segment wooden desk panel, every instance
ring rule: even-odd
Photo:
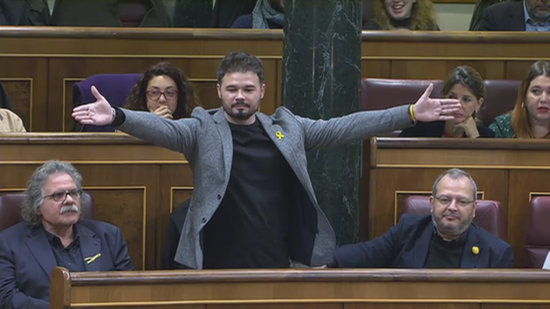
[[[22,134],[0,135],[0,180],[0,192],[23,191],[33,171],[46,160],[57,159],[72,162],[83,176],[83,188],[94,196],[96,219],[112,223],[120,227],[128,244],[131,257],[138,269],[156,269],[159,265],[161,248],[170,212],[177,205],[190,196],[193,189],[192,176],[188,163],[182,154],[145,143],[124,134],[111,133],[93,134],[68,133],[64,134]]]
[[[56,268],[51,279],[51,308],[222,308],[401,308],[477,308],[526,308],[530,306],[550,306],[550,296],[547,292],[550,287],[550,277],[547,272],[540,270],[514,270],[510,269],[488,270],[439,270],[385,269],[265,270],[208,270],[123,272],[69,273],[65,268]]]
[[[543,140],[495,139],[441,139],[419,138],[372,138],[370,145],[370,158],[364,164],[364,175],[369,175],[368,201],[364,208],[368,213],[366,225],[369,239],[384,233],[395,223],[399,215],[398,209],[401,201],[408,195],[417,194],[431,194],[432,185],[438,175],[446,169],[455,167],[464,169],[472,174],[478,186],[478,190],[483,199],[492,199],[502,201],[508,222],[508,241],[513,247],[517,266],[523,265],[523,249],[529,211],[529,201],[532,196],[550,194],[550,163],[548,159],[550,152],[550,142]]]
[[[514,79],[521,80],[525,76],[527,67],[534,61],[548,58],[550,47],[546,42],[546,34],[538,33],[512,32],[428,31],[402,32],[391,31],[362,31],[362,77],[417,79],[443,79],[451,69],[459,65],[470,65],[478,70],[484,79]]]
[[[74,27],[2,27],[0,34],[0,81],[6,84],[9,95],[14,98],[15,109],[22,117],[29,131],[39,132],[43,131],[70,132],[74,126],[70,114],[72,103],[72,85],[90,75],[101,73],[142,73],[151,65],[160,61],[169,61],[182,68],[189,80],[196,84],[201,105],[207,108],[219,106],[215,89],[217,67],[220,60],[229,52],[235,50],[243,50],[253,53],[263,60],[266,71],[265,76],[267,87],[261,110],[271,114],[280,105],[282,86],[282,30],[212,29],[157,28],[141,29]],[[24,89],[25,96],[20,96],[18,89]]]

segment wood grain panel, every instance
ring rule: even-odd
[[[396,60],[392,61],[392,70],[391,74],[392,78],[417,79],[444,79],[451,70],[460,65],[469,65],[475,68],[481,75],[485,79],[502,79],[504,75],[504,63],[501,61],[489,61],[491,60],[482,61],[465,58],[466,59],[454,60],[417,60],[413,59],[409,60]]]
[[[27,58],[19,56],[15,57],[4,57],[0,55],[0,68],[2,68],[0,75],[0,81],[4,85],[9,96],[15,111],[24,121],[25,128],[29,131],[45,130],[47,126],[47,117],[45,117],[47,110],[48,80],[47,79],[47,60],[39,58]],[[3,43],[0,37],[0,46]]]
[[[523,265],[524,250],[523,246],[525,242],[526,232],[528,225],[529,209],[530,211],[529,202],[533,196],[542,195],[550,195],[550,184],[548,180],[550,176],[550,170],[512,170],[510,173],[509,205],[508,224],[509,231],[508,236],[509,241],[513,244],[517,244],[514,248],[514,254],[516,261],[516,265]]]
[[[505,79],[512,79],[523,80],[527,74],[527,73],[529,66],[535,61],[511,61],[506,63],[506,72]],[[539,60],[543,60],[545,59],[541,59]]]
[[[151,254],[146,251],[146,240],[145,238],[147,227],[145,219],[147,217],[146,200],[145,201],[146,194],[145,187],[141,188],[123,187],[92,187],[84,186],[84,189],[93,196],[95,208],[95,219],[108,222],[117,226],[121,229],[125,240],[127,241],[129,253],[136,268],[137,269],[144,269],[146,254]]]
[[[217,93],[217,83],[214,79],[214,81],[192,81],[194,85],[196,93],[199,99],[199,105],[207,109],[218,108],[220,105],[219,99]]]
[[[423,308],[432,309],[479,309],[482,307],[478,304],[456,304],[440,303],[432,304],[434,303],[414,304],[392,303],[386,303],[382,304],[345,304],[343,309],[385,309],[389,308],[400,309],[425,309]],[[504,306],[500,308],[505,308]]]
[[[546,309],[550,306],[546,304],[482,304],[480,308],[483,309]]]
[[[255,309],[259,308],[262,309],[309,309],[313,308],[326,309],[341,309],[346,308],[341,304],[314,304],[316,305],[308,304],[299,304],[293,303],[295,304],[223,304],[225,305],[213,304],[207,305],[207,309]]]
[[[177,308],[186,305],[205,305],[209,308],[357,308],[427,308],[460,309],[480,308],[485,304],[514,305],[543,304],[550,305],[550,298],[546,292],[550,285],[550,279],[543,270],[484,269],[469,270],[449,269],[422,269],[331,269],[313,270],[309,269],[269,270],[189,270],[171,271],[70,273],[64,269],[58,267],[52,275],[51,286],[52,308],[92,307],[99,308],[121,306],[140,308],[161,306]]]
[[[11,79],[0,79],[0,81],[5,89],[8,96],[14,112],[22,119],[24,127],[29,131],[30,129],[32,110],[32,79],[15,78]]]

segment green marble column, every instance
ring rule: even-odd
[[[360,90],[361,68],[360,61],[361,23],[361,0],[287,0],[285,7],[286,22],[285,26],[284,53],[283,104],[297,114],[316,119],[326,119],[351,113],[358,110],[360,99]],[[359,235],[359,214],[361,159],[361,143],[309,151],[308,156],[308,167],[319,203],[327,215],[336,233],[338,244],[357,242]]]

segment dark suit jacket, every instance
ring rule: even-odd
[[[49,281],[52,270],[57,266],[55,257],[49,245],[45,231],[41,226],[33,228],[22,222],[0,232],[0,308],[49,308]],[[83,258],[92,257],[101,252],[101,257],[86,265],[86,271],[133,270],[134,268],[129,256],[126,243],[119,228],[108,223],[88,220],[81,220],[76,226],[80,241],[80,246]]]
[[[525,31],[525,18],[524,14],[523,1],[518,1],[511,0],[495,4],[487,8],[483,11],[481,19],[476,30],[483,31]]]
[[[442,137],[445,127],[445,121],[435,121],[433,122],[417,122],[415,126],[404,130],[400,133],[399,137]],[[488,128],[484,126],[478,126],[477,128],[480,135],[479,137],[486,138],[490,138],[495,136],[494,132]]]
[[[368,242],[346,245],[336,250],[334,257],[335,267],[383,267],[406,268],[423,268],[427,257],[434,228],[431,216],[416,216],[404,214],[397,225],[393,227],[385,234]],[[510,245],[484,229],[472,224],[469,228],[460,267],[465,268],[506,268],[513,267],[513,252]],[[471,252],[474,245],[480,249],[478,255]]]
[[[95,26],[118,27],[122,26],[118,10],[118,0],[57,0],[52,13],[51,24],[61,26]],[[171,21],[162,0],[147,0],[146,2],[149,8],[141,22],[140,27],[171,27]]]
[[[44,0],[0,0],[0,25],[47,25],[49,18],[49,12],[47,4]]]
[[[23,25],[27,24],[26,17],[25,6],[23,2],[17,1],[12,1],[0,0],[0,25]]]

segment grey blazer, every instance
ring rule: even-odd
[[[201,232],[219,206],[224,196],[231,172],[233,145],[230,128],[221,108],[207,111],[197,106],[190,117],[174,121],[165,119],[148,112],[131,111],[123,109],[125,120],[118,129],[155,144],[184,153],[193,171],[194,191],[176,254],[175,261],[188,267],[201,269],[203,265],[203,255],[200,239]],[[321,265],[330,262],[335,248],[335,235],[327,219],[319,207],[307,170],[306,151],[321,147],[354,142],[379,134],[411,126],[407,106],[398,106],[387,110],[359,112],[327,120],[313,120],[295,115],[286,108],[280,107],[270,116],[257,112],[256,117],[295,173],[303,188],[303,205],[310,217],[303,220],[303,227],[293,237],[295,252],[291,251],[291,259],[307,265]]]

